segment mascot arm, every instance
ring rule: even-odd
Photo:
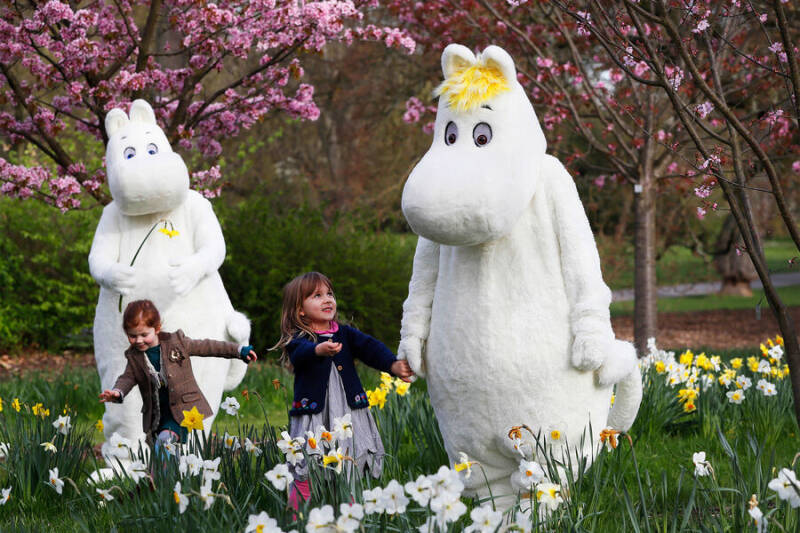
[[[398,350],[398,359],[407,359],[413,371],[418,375],[424,377],[425,371],[422,357],[423,345],[429,335],[432,307],[438,271],[440,246],[436,243],[419,236],[414,258],[412,274],[409,286],[409,294],[403,305],[403,315],[401,325],[401,338]]]
[[[93,278],[103,287],[117,292],[123,295],[127,295],[134,289],[134,270],[131,266],[119,263],[121,230],[119,226],[119,218],[116,206],[112,203],[104,208],[96,230],[88,259],[90,272]]]
[[[597,370],[604,362],[607,355],[613,351],[614,336],[610,321],[609,307],[611,300],[611,291],[603,280],[597,247],[587,218],[572,177],[558,160],[551,156],[546,156],[543,163],[542,176],[550,183],[550,203],[553,210],[554,226],[557,233],[563,276],[570,309],[570,322],[573,336],[572,363],[579,370]]]
[[[217,271],[225,257],[225,243],[220,225],[209,201],[201,197],[198,193],[192,192],[186,202],[191,202],[191,221],[195,253],[187,257],[172,261],[169,277],[171,285],[178,295],[184,295],[191,291],[201,279]]]

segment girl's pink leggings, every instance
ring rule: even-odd
[[[304,481],[294,481],[289,494],[289,503],[295,510],[299,510],[299,503],[298,492],[304,501],[310,499],[310,480],[306,480]]]

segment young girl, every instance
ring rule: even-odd
[[[258,359],[251,346],[238,347],[235,343],[212,340],[194,340],[186,337],[181,330],[171,333],[161,331],[161,321],[159,312],[150,300],[137,300],[128,304],[123,315],[123,327],[131,344],[125,353],[127,365],[123,374],[119,376],[111,390],[106,389],[99,395],[100,401],[121,403],[133,386],[138,385],[143,401],[143,429],[150,439],[154,439],[157,451],[167,442],[186,442],[188,430],[180,425],[184,412],[194,407],[206,417],[213,414],[193,375],[189,356],[210,356],[230,358],[240,357],[246,363]]]
[[[351,413],[353,437],[338,445],[351,457],[362,472],[367,469],[372,476],[380,477],[384,449],[375,422],[368,409],[367,396],[356,372],[353,359],[358,358],[370,366],[409,381],[413,373],[406,360],[400,360],[381,342],[351,327],[336,323],[337,305],[330,279],[317,272],[309,272],[294,279],[285,286],[281,322],[281,338],[275,348],[283,348],[282,361],[290,363],[294,372],[294,394],[290,416],[289,432],[292,438],[303,436],[309,431],[313,432],[322,425],[331,430],[334,419]],[[307,498],[308,483],[301,479],[296,488]],[[305,468],[302,466],[295,471],[301,478],[305,476]]]

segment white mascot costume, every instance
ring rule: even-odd
[[[521,455],[535,455],[543,466],[545,453],[559,460],[593,459],[601,429],[627,430],[634,421],[641,398],[641,378],[633,345],[614,339],[609,316],[610,291],[603,280],[595,242],[572,178],[557,159],[546,154],[546,142],[534,110],[517,79],[514,62],[506,51],[489,45],[477,58],[468,48],[451,43],[441,55],[445,80],[436,92],[440,95],[432,145],[411,173],[403,191],[402,208],[410,226],[419,236],[408,297],[404,304],[399,353],[420,376],[426,376],[431,399],[451,462],[459,462],[460,451],[481,465],[490,487],[480,473],[465,480],[467,489],[478,496],[513,497],[523,489],[518,473]],[[616,401],[610,411],[613,384],[617,384]],[[516,431],[511,428],[525,424],[531,431]]]
[[[113,109],[106,116],[105,127],[109,139],[106,152],[106,168],[113,201],[105,207],[96,231],[89,258],[90,273],[101,286],[94,324],[95,356],[102,388],[109,389],[126,367],[124,352],[129,346],[122,324],[119,302],[122,294],[121,310],[133,299],[151,299],[159,310],[165,332],[181,329],[191,338],[210,338],[247,344],[250,332],[249,321],[233,308],[217,271],[225,258],[225,244],[220,226],[209,201],[189,188],[189,173],[181,157],[172,150],[149,104],[137,99],[131,106],[129,118],[121,109]],[[214,411],[218,410],[222,392],[234,388],[244,376],[247,365],[241,361],[218,358],[193,358],[192,367],[199,386]],[[132,441],[134,454],[145,438],[142,428],[142,401],[138,388],[134,388],[121,404],[107,403],[103,419],[104,433],[107,439],[115,433]],[[109,446],[108,439],[101,450],[111,466],[119,459],[126,464],[127,450],[120,454],[117,446]],[[214,416],[204,420],[206,433],[210,429]]]

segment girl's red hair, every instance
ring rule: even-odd
[[[152,301],[144,299],[130,302],[127,306],[123,314],[123,327],[125,331],[132,329],[142,324],[148,327],[151,327],[157,330],[161,329],[161,320],[159,312]]]

